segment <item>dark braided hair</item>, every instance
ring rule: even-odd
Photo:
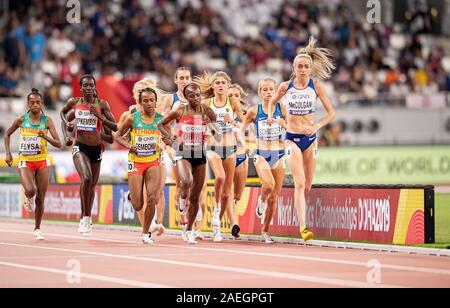
[[[143,93],[148,92],[153,93],[155,96],[155,101],[159,100],[158,99],[158,96],[155,90],[149,87],[145,88],[139,91],[139,103],[141,103],[142,95]]]
[[[92,79],[94,81],[94,85],[96,85],[96,81],[95,77],[89,74],[86,74],[80,77],[80,87],[82,87],[83,80],[86,79]]]

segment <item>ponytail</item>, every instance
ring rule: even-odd
[[[330,78],[333,70],[337,67],[335,65],[332,61],[332,55],[330,50],[325,48],[320,48],[316,46],[317,41],[314,37],[310,37],[308,45],[304,48],[300,49],[298,54],[294,61],[294,71],[296,66],[297,62],[301,57],[306,58],[310,60],[312,64],[312,71],[311,75],[320,79],[325,80]],[[292,76],[295,77],[295,74]]]
[[[213,84],[215,80],[221,77],[226,79],[229,87],[231,83],[231,79],[227,73],[222,71],[219,71],[213,74],[206,72],[202,75],[201,76],[197,76],[194,78],[194,82],[198,84],[200,87],[202,94],[206,99],[210,98],[214,96],[214,93]]]
[[[249,95],[248,94],[239,84],[233,84],[229,86],[228,89],[237,89],[239,91],[241,98],[240,102],[242,106],[243,105],[248,105],[248,103],[243,99],[245,98]]]

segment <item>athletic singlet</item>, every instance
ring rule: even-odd
[[[236,116],[233,110],[230,99],[231,98],[227,97],[226,104],[222,107],[218,108],[215,104],[215,98],[211,98],[209,103],[209,107],[214,111],[217,117],[216,121],[218,125],[221,130],[222,134],[225,134],[232,133],[234,128],[232,124],[229,123],[224,120],[225,116],[227,116],[231,119],[234,119]]]
[[[303,116],[314,113],[316,112],[317,94],[315,90],[314,82],[311,78],[308,86],[304,89],[296,89],[294,86],[294,80],[291,81],[285,96],[285,102],[287,110],[287,114],[294,116]]]
[[[30,118],[30,114],[28,113],[22,117],[23,121],[22,125],[20,127],[20,134],[19,157],[19,161],[33,162],[45,160],[49,157],[48,156],[47,141],[44,139],[38,136],[39,131],[43,131],[44,135],[48,133],[47,121],[48,117],[43,115],[41,117],[41,121],[37,124],[33,124]]]
[[[89,132],[96,133],[100,134],[101,132],[102,122],[94,115],[90,111],[90,107],[83,105],[81,100],[79,100],[74,109],[75,113],[76,121],[76,135],[80,132]],[[102,114],[100,108],[98,99],[96,99],[94,105],[100,115]]]
[[[151,124],[147,124],[143,123],[142,118],[142,112],[135,112],[133,115],[133,125],[130,134],[130,144],[138,149],[135,154],[130,152],[128,158],[130,162],[143,163],[147,163],[155,161],[160,159],[160,151],[159,143],[161,136],[160,130],[157,127],[158,122],[162,119],[161,115],[157,113],[155,115],[155,120]]]
[[[273,125],[268,125],[267,123],[268,115],[264,112],[262,103],[258,105],[258,111],[255,119],[256,131],[256,138],[265,141],[277,141],[283,139],[283,130],[282,126],[278,124],[277,119],[283,118],[280,105],[281,104],[277,103],[275,112],[273,114],[273,118],[275,121]]]
[[[178,129],[178,135],[182,144],[191,148],[197,148],[202,149],[204,144],[206,140],[206,135],[207,129],[204,111],[202,107],[202,116],[197,115],[193,117],[187,112],[187,106],[185,106],[183,114],[181,118],[177,121]]]

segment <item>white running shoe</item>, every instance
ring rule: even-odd
[[[84,235],[87,236],[91,235],[92,231],[92,228],[93,226],[91,217],[88,217],[88,216],[84,218],[85,220],[85,230]]]
[[[275,242],[267,232],[262,232],[262,235],[264,243],[269,244],[274,244]]]
[[[36,240],[43,241],[41,240],[45,240],[45,238],[42,233],[40,229],[36,229],[34,232],[34,236],[36,237]]]
[[[265,214],[267,209],[267,202],[265,203],[263,203],[261,196],[259,196],[257,205],[256,209],[256,213],[257,217],[261,219],[264,223]]]
[[[221,237],[221,232],[220,227],[213,227],[213,233],[214,237],[213,238],[213,242],[218,243],[222,242],[223,240],[222,235]]]
[[[142,241],[144,245],[150,245],[154,244],[154,240],[152,239],[151,234],[142,234]]]
[[[187,242],[188,241],[187,232],[187,225],[182,225],[182,238],[184,242]]]
[[[33,206],[33,198],[27,198],[25,197],[24,207],[27,212],[30,213],[33,211],[32,204]]]
[[[85,231],[86,229],[84,216],[80,221],[78,231],[79,233],[83,233],[87,232]]]
[[[92,230],[92,221],[90,217],[86,216],[81,219],[80,222],[78,230],[78,232],[84,234],[82,235],[88,236],[91,234]]]
[[[186,232],[187,236],[187,242],[189,245],[193,245],[197,244],[195,235],[194,231],[188,231]]]

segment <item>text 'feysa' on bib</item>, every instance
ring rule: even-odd
[[[41,154],[41,141],[40,137],[36,136],[22,136],[20,140],[19,151],[20,152],[25,156],[30,156],[37,155]]]

